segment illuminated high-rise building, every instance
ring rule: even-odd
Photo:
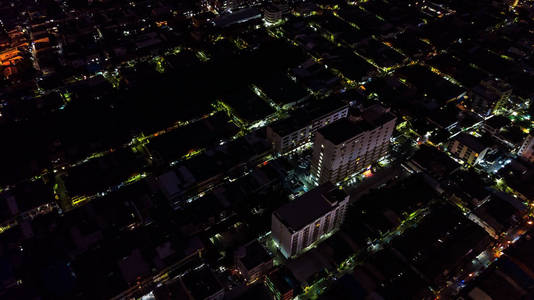
[[[337,183],[345,179],[349,176],[357,172],[362,170],[386,155],[389,147],[390,138],[395,127],[396,117],[386,109],[380,105],[374,105],[357,113],[357,116],[351,116],[347,119],[343,119],[335,122],[318,130],[315,136],[313,150],[311,170],[311,175],[312,181],[316,184],[322,184],[329,181],[333,183]]]

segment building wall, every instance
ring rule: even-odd
[[[277,152],[284,153],[288,152],[308,142],[312,136],[312,132],[310,126],[305,127],[297,130],[281,138],[281,142],[280,149],[276,149]]]
[[[269,126],[267,126],[266,133],[267,138],[271,143],[274,151],[279,152],[281,152],[282,147],[281,142],[281,137]]]
[[[273,214],[272,216],[271,233],[272,237],[278,244],[281,251],[284,256],[289,257],[291,252],[290,246],[291,238],[291,234],[286,226]]]
[[[527,160],[531,162],[534,162],[534,136],[528,135],[520,149],[518,153],[521,156]]]
[[[316,131],[320,128],[337,120],[348,117],[348,105],[342,108],[334,111],[314,120],[309,124],[286,135],[282,136],[273,131],[271,127],[267,127],[267,138],[272,142],[274,150],[278,153],[286,153],[306,143],[311,141]]]
[[[391,136],[393,132],[396,119],[394,119],[372,130],[363,132],[349,139],[343,144],[335,145],[329,141],[319,133],[315,136],[313,156],[312,159],[311,174],[315,183],[319,185],[328,181],[335,183],[343,180],[347,177],[367,167],[387,154]]]
[[[487,152],[486,149],[479,153],[462,144],[457,140],[453,140],[450,144],[449,149],[450,152],[454,155],[468,164],[471,165],[477,164],[479,160],[483,158],[486,152]]]
[[[249,270],[247,269],[240,259],[237,259],[237,265],[242,274],[244,275],[247,280],[247,281],[251,282],[256,280],[267,274],[268,271],[272,269],[273,265],[273,260],[271,259],[268,261],[260,264],[253,268]]]
[[[269,23],[273,24],[281,20],[282,18],[282,12],[283,11],[279,10],[274,11],[264,10],[264,20]]]

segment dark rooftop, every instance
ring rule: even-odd
[[[284,294],[291,290],[297,289],[298,285],[296,278],[292,274],[289,269],[283,267],[278,269],[277,269],[272,272],[268,275],[268,279],[281,294]]]
[[[457,135],[455,139],[459,141],[462,144],[466,146],[479,154],[481,152],[488,147],[484,146],[485,145],[481,143],[480,139],[472,135],[462,132],[461,133]]]
[[[249,270],[265,262],[269,261],[272,258],[262,245],[256,240],[255,240],[245,246],[244,245],[245,251],[244,256],[239,258],[245,267]]]
[[[433,176],[436,176],[436,179],[440,180],[444,177],[450,174],[459,168],[459,165],[446,154],[438,149],[426,145],[422,145],[415,153],[412,157],[412,161],[420,166],[428,173]]]
[[[368,124],[361,122],[353,122],[346,119],[342,119],[335,122],[320,129],[319,128],[319,133],[324,136],[324,138],[330,141],[334,144],[337,145],[342,143],[365,131],[372,129]]]
[[[362,113],[362,118],[367,122],[372,125],[376,127],[380,126],[394,119],[395,117],[394,115],[390,113],[387,109],[380,105],[372,105],[364,110]]]
[[[524,195],[526,197],[531,199],[534,198],[534,185],[531,183],[534,182],[534,165],[528,162],[520,160],[514,159],[512,161],[499,171],[499,175],[503,176],[508,186]]]
[[[498,130],[511,124],[511,120],[507,117],[502,115],[497,115],[493,117],[486,120],[485,122],[487,126],[489,126],[494,129]]]
[[[481,201],[489,196],[490,192],[485,188],[485,184],[478,175],[474,171],[470,170],[468,171],[461,171],[456,173],[453,180],[458,192],[468,197],[468,198],[477,199]]]
[[[198,270],[193,270],[188,273],[183,277],[183,281],[186,287],[191,293],[194,299],[205,299],[211,296],[219,291],[223,289],[220,283],[210,269],[206,267]]]
[[[350,120],[340,120],[326,126],[319,130],[322,135],[333,143],[337,145],[344,142],[365,131],[374,129],[396,118],[394,115],[390,113],[387,109],[380,105],[376,104],[377,105],[372,105],[354,113],[356,115],[351,116]]]

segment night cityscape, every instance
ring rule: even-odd
[[[15,0],[0,1],[0,300],[82,299],[147,300],[303,300],[460,299],[465,300],[534,299],[534,51],[534,0]]]

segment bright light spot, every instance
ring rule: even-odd
[[[363,175],[367,178],[373,176],[373,174],[371,170],[369,169],[370,170],[365,170],[367,171],[363,172]]]

